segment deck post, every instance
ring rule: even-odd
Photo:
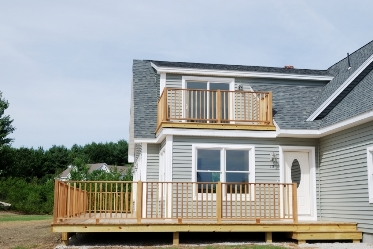
[[[59,189],[59,182],[56,178],[54,186],[54,200],[53,217],[53,223],[57,223],[58,211],[58,201],[59,203],[58,199],[59,195],[58,197]]]
[[[62,232],[62,236],[61,240],[63,245],[68,246],[69,240],[69,234],[66,232]]]
[[[293,211],[292,209],[293,219],[294,223],[298,223],[298,212],[297,195],[297,183],[293,183],[292,186],[292,207]]]
[[[136,209],[137,223],[141,223],[142,213],[142,193],[143,195],[142,187],[143,185],[141,180],[140,179],[137,183],[136,204]]]
[[[272,243],[272,232],[265,232],[265,242],[268,243]]]
[[[216,212],[217,222],[220,223],[221,223],[222,215],[222,183],[219,181],[216,186]]]
[[[179,245],[179,232],[173,232],[173,245]]]

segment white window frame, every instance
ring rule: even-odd
[[[225,83],[229,84],[229,91],[234,91],[235,89],[235,78],[228,78],[212,77],[208,77],[188,76],[182,76],[182,89],[186,89],[187,87],[187,82],[206,82],[207,84],[207,90],[211,89],[210,88],[210,83]],[[234,105],[234,100],[232,99],[230,100],[229,109],[230,117],[228,118],[232,119],[235,115],[234,111],[235,111]],[[182,101],[182,106],[184,107],[185,105],[185,95],[183,95]],[[185,118],[186,114],[184,109],[186,108],[182,108],[182,114]]]
[[[373,205],[373,146],[369,147],[367,147],[367,164],[368,182],[368,187],[369,203],[372,203]]]
[[[197,149],[220,149],[220,156],[221,160],[220,171],[220,181],[225,183],[226,177],[226,172],[225,168],[226,168],[225,162],[226,160],[224,150],[247,150],[249,153],[249,183],[255,183],[255,145],[248,145],[244,144],[240,145],[224,144],[192,144],[192,182],[197,182]],[[202,199],[202,194],[199,192],[197,196],[196,188],[193,186],[193,198],[196,199],[198,195],[198,200]],[[247,194],[244,199],[253,200],[254,196],[248,196],[251,194]],[[212,194],[214,201],[216,198],[216,194]],[[228,200],[230,200],[230,195],[227,195]],[[236,198],[233,194],[232,199]]]

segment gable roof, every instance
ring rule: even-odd
[[[312,121],[316,119],[322,119],[348,95],[356,85],[367,76],[373,68],[373,41],[370,42],[350,55],[350,64],[351,68],[348,67],[348,59],[347,57],[343,59],[329,68],[327,71],[335,76],[324,88],[318,99],[316,101],[313,106],[310,116],[306,121]]]
[[[112,170],[116,167],[119,173],[126,173],[126,170],[129,168],[126,166],[118,166],[108,165],[105,163],[97,163],[95,164],[87,164],[89,168],[88,172],[91,173],[96,170],[101,170],[105,167],[106,167],[110,170]],[[63,171],[59,176],[59,178],[68,178],[73,167],[72,165],[69,165],[68,168]]]

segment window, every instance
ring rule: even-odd
[[[251,183],[255,182],[255,154],[253,146],[243,145],[230,145],[208,144],[200,144],[196,145],[192,145],[193,149],[192,155],[193,159],[193,182],[220,182],[245,183],[249,182]],[[232,193],[239,190],[234,184],[227,186],[226,193]],[[199,193],[204,192],[205,190],[203,185],[199,185],[198,190]]]
[[[369,199],[369,203],[373,203],[373,147],[368,147],[367,150],[367,163],[368,181],[368,189]]]

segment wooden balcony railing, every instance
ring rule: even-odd
[[[225,220],[252,220],[258,223],[262,220],[289,220],[298,223],[297,200],[297,185],[289,183],[232,183],[210,182],[202,183],[196,182],[97,182],[85,181],[81,182],[71,181],[66,182],[56,181],[54,212],[54,222],[57,223],[61,221],[73,219],[94,219],[98,224],[100,219],[121,219],[134,220],[140,223],[147,220],[164,220],[179,223],[185,220],[214,220],[219,223]]]
[[[158,102],[158,121],[157,130],[165,123],[171,122],[175,123],[180,122],[197,124],[195,123],[209,124],[211,128],[215,124],[223,124],[246,125],[273,126],[272,115],[272,92],[229,91],[223,90],[204,90],[182,89],[165,88]]]

